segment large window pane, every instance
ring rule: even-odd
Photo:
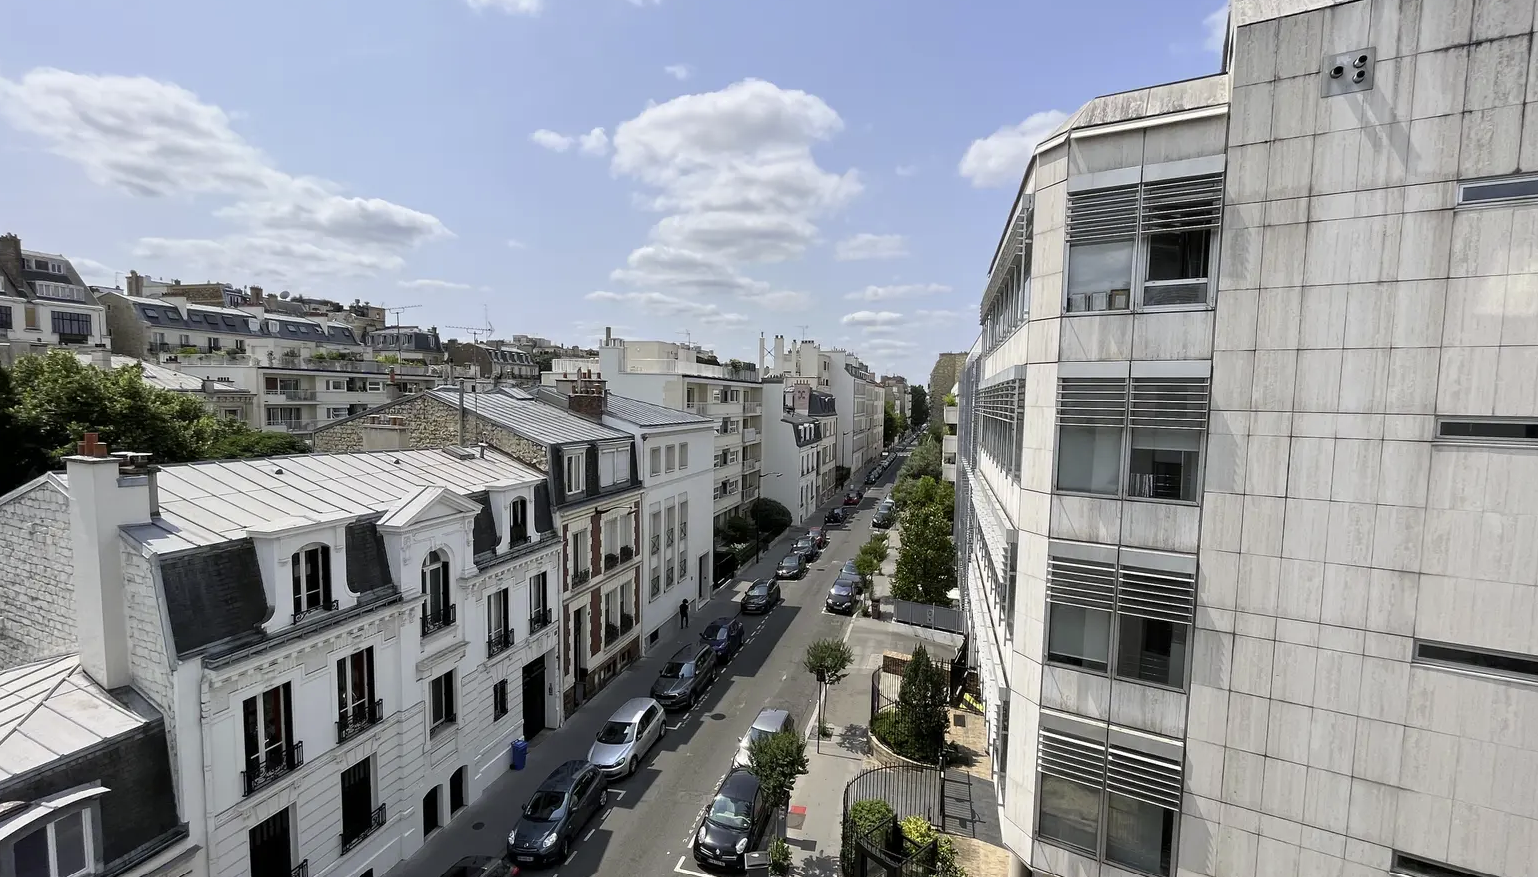
[[[1184,688],[1189,625],[1122,614],[1118,618],[1118,642],[1116,672],[1119,677],[1178,688]]]
[[[1051,662],[1102,672],[1108,670],[1110,630],[1110,613],[1076,606],[1054,603],[1050,605],[1047,658]]]
[[[49,877],[50,873],[47,827],[43,826],[33,831],[15,842],[12,848],[17,877]]]
[[[1098,790],[1053,776],[1042,775],[1039,808],[1038,835],[1042,838],[1081,850],[1091,856],[1097,855],[1101,794]]]
[[[87,862],[84,829],[84,821],[82,813],[77,811],[54,822],[55,840],[55,849],[57,860],[57,873],[63,877],[78,874],[85,871]]]
[[[1067,276],[1068,307],[1070,311],[1121,309],[1129,308],[1131,281],[1135,247],[1132,240],[1070,245]]]
[[[1114,793],[1108,794],[1106,860],[1149,874],[1170,875],[1176,815],[1173,811]]]
[[[1057,485],[1059,490],[1109,495],[1119,495],[1124,430],[1118,427],[1062,426],[1059,430]]]
[[[1128,492],[1129,496],[1156,499],[1194,502],[1198,500],[1198,477],[1202,434],[1193,430],[1142,428],[1132,429]]]

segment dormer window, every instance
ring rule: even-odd
[[[629,459],[628,448],[606,448],[601,451],[600,458],[600,486],[605,487],[629,482]]]
[[[17,840],[12,847],[16,874],[20,877],[35,875],[42,877],[71,877],[93,873],[94,858],[91,851],[90,814],[88,810],[77,810],[39,827]]]
[[[585,492],[585,450],[574,450],[566,454],[564,458],[565,472],[565,488],[568,495]]]
[[[339,608],[338,604],[332,597],[329,545],[312,545],[302,549],[291,556],[293,595],[293,623],[297,624],[310,615]]]
[[[521,545],[529,539],[528,511],[528,501],[524,498],[517,498],[511,503],[509,515],[509,547]]]
[[[425,636],[455,623],[455,606],[451,603],[449,561],[446,553],[434,550],[427,555],[422,568],[422,592],[426,596],[422,624],[422,632]]]

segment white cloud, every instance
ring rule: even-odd
[[[664,66],[663,70],[669,75],[680,81],[687,80],[693,74],[693,69],[690,65],[681,63]]]
[[[754,299],[757,303],[770,310],[785,312],[792,312],[803,311],[812,306],[812,299],[810,295],[804,292],[794,291],[778,291],[765,294]]]
[[[515,239],[508,239],[506,245],[509,249],[522,250],[527,248],[527,244],[521,240]]]
[[[181,260],[178,269],[198,268],[233,281],[271,279],[298,283],[309,277],[361,276],[400,268],[404,250],[451,233],[436,217],[383,199],[346,196],[333,181],[285,173],[231,127],[231,115],[178,86],[146,77],[96,76],[40,67],[15,80],[0,78],[0,114],[16,129],[38,137],[51,151],[78,164],[90,180],[139,198],[217,196],[235,199],[214,214],[244,228],[242,233],[207,239],[144,238],[134,248],[136,256]]]
[[[905,238],[899,234],[882,234],[860,233],[839,242],[836,247],[836,258],[840,261],[852,261],[900,258],[909,255]]]
[[[916,174],[918,169],[915,165],[901,165],[895,168],[896,175],[900,177],[910,177]]]
[[[592,302],[630,305],[652,316],[663,318],[688,318],[709,326],[740,326],[749,323],[748,318],[741,314],[724,312],[715,304],[690,300],[655,292],[620,292],[596,291],[586,295],[585,299]]]
[[[597,156],[607,155],[610,143],[605,129],[601,127],[595,127],[586,134],[581,135],[577,138],[579,151],[586,155]]]
[[[69,260],[88,285],[102,285],[111,286],[117,283],[116,275],[124,273],[103,263],[86,257],[70,256]]]
[[[862,189],[856,172],[834,173],[821,169],[811,153],[812,146],[839,133],[844,121],[817,96],[751,78],[715,92],[682,96],[650,107],[617,127],[613,137],[612,171],[640,182],[652,192],[642,206],[667,214],[651,229],[651,241],[632,252],[625,267],[613,273],[616,280],[647,290],[665,289],[685,294],[720,294],[766,302],[794,300],[789,295],[767,298],[773,286],[743,275],[739,266],[796,259],[818,239],[817,219],[851,200]]]
[[[1229,33],[1229,10],[1226,4],[1221,8],[1216,10],[1204,18],[1202,24],[1204,36],[1203,47],[1207,52],[1222,53]]]
[[[574,138],[570,136],[546,129],[538,129],[530,135],[530,141],[548,150],[559,153],[568,151],[574,145]]]
[[[932,294],[941,294],[951,292],[951,287],[941,284],[929,283],[931,284],[909,284],[882,286],[867,286],[862,290],[847,294],[844,299],[873,302],[894,300]]]
[[[892,338],[870,338],[861,342],[861,346],[866,350],[875,355],[895,356],[911,352],[918,348],[918,343],[908,340]]]
[[[437,279],[414,279],[398,281],[401,287],[420,289],[459,290],[463,290],[473,288],[470,284],[461,283]]]
[[[530,15],[536,15],[542,11],[544,4],[543,0],[466,0],[469,7],[478,11],[489,9],[511,14]]]
[[[935,320],[947,321],[957,319],[966,315],[966,311],[937,309],[938,310],[920,310],[916,311],[915,316],[921,321],[937,321]]]
[[[1066,114],[1055,109],[1033,114],[1017,125],[1003,127],[987,137],[976,140],[969,146],[959,165],[959,173],[970,180],[975,188],[987,188],[1018,184],[1036,146],[1066,120]]]
[[[904,314],[888,311],[871,311],[867,310],[854,312],[841,317],[841,324],[848,326],[864,327],[879,326],[893,326],[904,322]]]

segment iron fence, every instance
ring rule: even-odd
[[[901,834],[899,820],[917,815],[938,826],[943,823],[943,774],[939,769],[905,766],[875,767],[858,775],[847,784],[843,797],[841,867],[842,877],[931,877],[936,873],[937,845],[935,841],[920,845],[908,843]],[[856,820],[853,810],[860,801],[884,801],[891,815],[869,822]]]
[[[892,620],[921,627],[961,634],[965,632],[963,615],[959,609],[919,603],[889,598],[886,602],[891,606]]]

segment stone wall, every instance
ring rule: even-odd
[[[405,418],[404,448],[417,449],[455,446],[461,443],[458,407],[425,394],[418,394],[368,412]],[[549,467],[549,452],[544,445],[521,437],[472,412],[465,419],[464,444],[468,445],[483,441],[544,473]],[[359,452],[366,449],[364,436],[369,427],[363,415],[315,430],[313,436],[316,452]]]
[[[54,482],[45,479],[19,493],[0,506],[0,670],[78,650],[68,498]]]

